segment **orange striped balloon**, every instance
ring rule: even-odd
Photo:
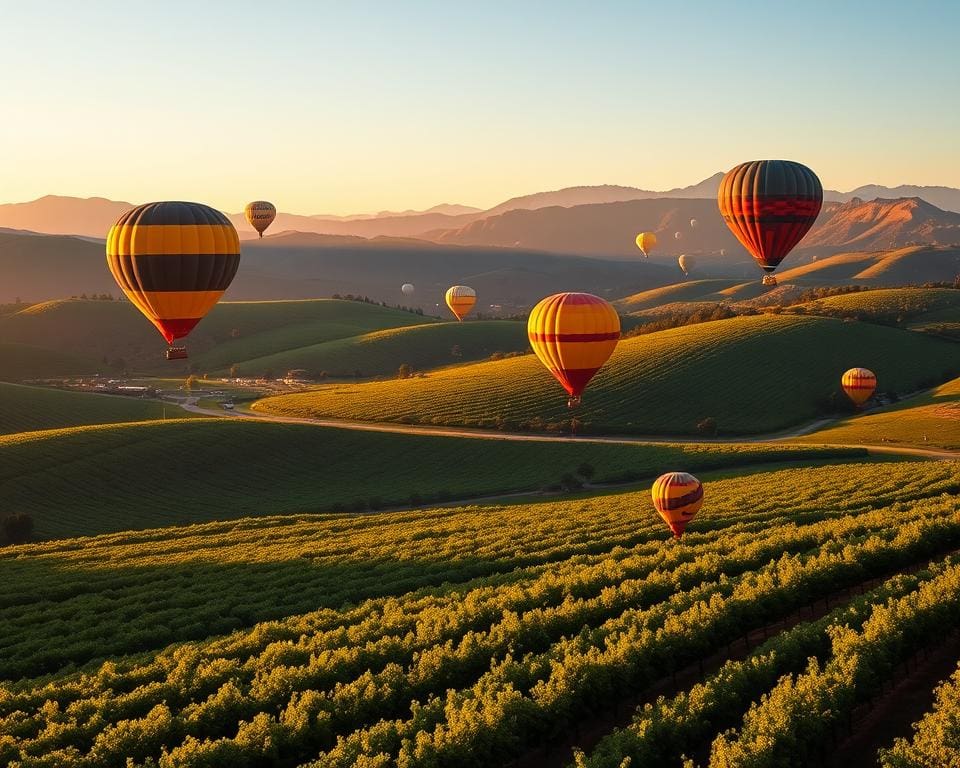
[[[876,388],[877,382],[875,374],[866,368],[852,368],[844,373],[841,380],[842,386],[846,394],[858,407],[869,400]]]
[[[462,322],[463,318],[470,312],[476,302],[476,293],[471,287],[460,285],[456,285],[449,288],[445,295],[445,299],[448,306],[458,320]]]
[[[680,539],[684,532],[686,525],[693,520],[703,504],[703,484],[693,475],[683,472],[669,472],[661,476],[654,482],[651,492],[653,504],[657,511],[670,528],[675,538]]]
[[[587,293],[561,293],[542,299],[531,312],[528,322],[528,335],[532,348],[539,359],[568,392],[570,408],[577,405],[587,384],[612,354],[620,337],[620,319],[613,307],[603,299]]]

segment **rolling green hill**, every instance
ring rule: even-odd
[[[144,421],[164,418],[165,414],[173,418],[183,418],[189,415],[176,406],[155,401],[108,395],[65,391],[0,383],[0,435],[86,425]]]
[[[733,279],[702,279],[682,282],[637,293],[614,302],[615,307],[621,312],[630,313],[648,309],[670,303],[677,302],[721,301],[724,297],[722,291],[742,284],[743,280]]]
[[[591,383],[577,416],[592,430],[638,434],[691,434],[702,419],[714,417],[722,434],[743,434],[779,430],[815,417],[832,394],[838,392],[841,372],[857,364],[875,370],[887,391],[905,392],[942,380],[960,368],[960,345],[882,326],[823,318],[768,315],[736,318],[669,330],[621,341],[612,359]],[[413,380],[325,386],[309,392],[265,399],[254,404],[255,410],[287,415],[480,426],[542,428],[542,423],[569,419],[565,394],[535,357],[527,357],[463,366]]]
[[[293,369],[304,369],[316,375],[323,371],[332,376],[353,376],[358,371],[365,377],[396,374],[401,363],[409,365],[417,372],[457,363],[487,358],[494,353],[522,352],[529,348],[525,323],[513,321],[470,321],[465,323],[448,322],[389,329],[297,348],[263,357],[246,360],[238,366],[241,375],[261,375],[269,370],[278,373]]]
[[[221,368],[237,362],[284,350],[383,329],[428,323],[430,319],[412,313],[360,302],[324,299],[299,301],[220,303],[197,327],[187,341],[194,363],[201,369]],[[147,370],[185,369],[186,365],[168,366],[161,356],[166,344],[150,323],[129,302],[63,300],[41,303],[0,319],[0,337],[6,340],[89,357],[96,360],[121,358],[130,366]]]
[[[243,420],[198,419],[64,429],[0,437],[0,479],[6,508],[34,515],[38,537],[61,537],[243,517],[373,507],[537,489],[554,483],[586,461],[596,467],[596,481],[646,477],[675,466],[701,468],[832,455],[797,451],[799,447],[699,445],[681,446],[513,442],[368,432]]]
[[[828,297],[800,305],[807,314],[846,317],[855,316],[865,320],[878,319],[898,319],[917,321],[936,320],[949,318],[956,320],[960,319],[960,290],[941,288],[895,288],[870,290]],[[796,311],[795,307],[788,311]]]
[[[103,367],[102,363],[65,352],[22,344],[0,342],[0,381],[18,382],[29,379],[68,375],[89,375],[97,372]]]
[[[876,444],[907,445],[922,448],[942,448],[950,450],[960,450],[960,379],[955,379],[927,393],[875,412],[850,417],[821,430],[795,439],[805,443],[860,444]]]

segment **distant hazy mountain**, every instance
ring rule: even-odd
[[[0,205],[0,227],[52,234],[69,234],[103,238],[116,220],[124,213],[135,207],[131,203],[100,198],[81,198],[49,195],[30,202],[5,204]]]
[[[827,205],[817,224],[802,242],[803,247],[836,246],[851,250],[884,250],[922,244],[931,245],[946,245],[960,243],[960,213],[945,211],[921,199],[915,197],[896,199],[876,199],[868,202],[856,197],[845,203]]]
[[[377,213],[344,215],[344,216],[321,214],[312,215],[311,218],[326,221],[355,221],[403,216],[414,216],[435,213],[452,216],[456,216],[465,214],[482,213],[484,209],[456,204],[440,204],[421,211],[410,209],[403,211],[382,211]]]
[[[482,297],[479,311],[491,312],[489,304],[501,305],[504,314],[527,306],[547,293],[565,290],[586,290],[614,297],[665,284],[674,279],[673,270],[655,264],[605,261],[525,250],[445,245],[403,238],[373,238],[289,232],[244,243],[240,270],[226,297],[230,299],[279,299],[329,297],[335,293],[368,295],[372,299],[417,306],[432,312],[442,301],[447,286],[462,281],[476,288]],[[106,266],[103,243],[70,236],[0,231],[0,305],[19,299],[28,302],[105,293],[121,295]],[[413,298],[402,295],[399,288],[405,281],[417,285]]]
[[[895,187],[889,187],[878,185],[865,185],[846,193],[842,193],[831,190],[825,192],[825,198],[842,202],[846,202],[854,198],[860,198],[864,200],[872,200],[878,198],[890,199],[903,198],[919,198],[945,211],[960,212],[960,189],[941,186],[928,186],[902,185]]]

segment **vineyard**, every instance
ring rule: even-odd
[[[960,346],[907,331],[871,324],[812,317],[764,315],[731,319],[678,328],[622,341],[611,359],[592,382],[576,415],[588,431],[639,434],[693,434],[701,421],[712,417],[723,435],[775,431],[823,414],[837,396],[840,374],[855,362],[876,372],[883,391],[903,393],[941,382],[960,367]],[[329,385],[309,392],[266,399],[253,405],[256,410],[284,415],[539,430],[570,418],[563,391],[534,356],[461,366],[411,380]]]
[[[190,415],[173,405],[166,405],[157,401],[136,399],[117,396],[96,395],[42,388],[0,383],[0,435],[39,430],[43,430],[84,425],[142,421],[162,419],[167,412],[171,418],[183,418]]]
[[[770,637],[744,658],[706,669],[697,684],[639,707],[632,722],[568,761],[590,766],[681,765],[684,753],[710,766],[811,765],[853,708],[875,694],[886,669],[960,625],[960,563],[949,554],[960,547],[960,474],[951,463],[899,462],[788,469],[706,482],[707,505],[681,543],[671,542],[652,509],[646,490],[554,501],[334,518],[295,516],[220,523],[21,546],[0,553],[9,588],[0,601],[0,725],[0,764],[21,766],[496,766],[525,763],[551,744],[577,742],[575,733],[614,700],[634,696],[761,630]],[[809,608],[827,598],[825,613]]]
[[[576,484],[580,466],[590,464],[593,483],[620,482],[650,478],[678,464],[693,469],[715,469],[768,462],[824,459],[836,455],[862,456],[862,452],[808,446],[736,445],[627,445],[592,443],[546,443],[467,440],[439,436],[394,434],[237,420],[194,419],[54,430],[0,437],[0,483],[6,508],[31,513],[40,538],[83,535],[265,515],[310,512],[361,511],[520,491],[559,490],[562,483]]]
[[[720,291],[740,285],[744,281],[733,279],[703,279],[686,281],[637,293],[614,302],[619,312],[631,313],[653,308],[675,302],[718,301],[724,298]]]
[[[268,371],[281,372],[293,369],[304,369],[316,377],[322,373],[336,377],[396,375],[401,365],[407,365],[415,372],[487,358],[496,353],[521,353],[529,348],[525,325],[519,322],[503,321],[472,321],[463,323],[435,323],[376,331],[371,333],[304,346],[270,355],[246,360],[237,366],[241,376],[260,375]],[[217,351],[221,358],[228,353]]]

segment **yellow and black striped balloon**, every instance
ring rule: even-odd
[[[683,472],[669,472],[657,478],[651,490],[652,500],[655,508],[677,539],[681,538],[688,523],[693,520],[703,503],[703,488],[701,482],[691,474]]]
[[[157,328],[169,344],[186,336],[220,299],[236,274],[240,259],[240,244],[236,230],[224,214],[204,204],[185,202],[156,202],[142,205],[123,215],[111,229],[107,237],[106,250],[108,266],[116,281],[127,297]]]

